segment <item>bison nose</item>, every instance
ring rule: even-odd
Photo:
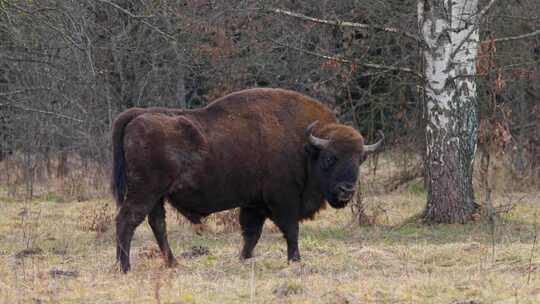
[[[338,189],[342,192],[348,193],[356,191],[355,190],[355,184],[351,183],[341,183],[338,187]]]

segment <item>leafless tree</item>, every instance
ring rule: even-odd
[[[434,221],[465,221],[475,209],[470,184],[471,165],[462,166],[472,160],[478,120],[494,116],[502,127],[485,130],[507,130],[510,140],[503,148],[516,172],[524,174],[523,168],[540,167],[540,146],[537,119],[540,114],[538,78],[539,35],[538,4],[533,0],[516,2],[488,1],[455,1],[453,11],[432,1],[407,0],[323,1],[160,1],[94,0],[72,1],[57,0],[27,1],[0,1],[0,158],[4,158],[3,180],[31,192],[37,191],[32,185],[57,175],[62,179],[91,168],[106,169],[109,163],[109,132],[112,120],[121,111],[131,106],[199,107],[216,98],[236,90],[259,86],[279,87],[297,90],[322,100],[335,110],[342,120],[356,126],[370,141],[378,128],[386,130],[388,147],[398,147],[408,153],[424,154],[426,141],[430,147],[426,160],[431,191],[426,217]],[[455,163],[447,168],[436,169],[440,147],[446,164]],[[437,83],[432,73],[434,66],[446,83]],[[466,116],[470,118],[457,124],[441,122]],[[435,178],[437,169],[444,173],[450,179]],[[464,50],[480,49],[477,58],[468,53]],[[497,114],[491,116],[487,99],[491,102]],[[484,69],[489,52],[492,65]],[[481,51],[492,44],[497,51]],[[466,126],[470,132],[458,132],[460,126]],[[454,99],[438,100],[449,93]],[[438,69],[446,63],[449,69]]]

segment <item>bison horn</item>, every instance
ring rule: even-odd
[[[313,135],[312,136],[312,131],[315,126],[318,122],[319,121],[316,121],[312,123],[307,127],[305,132],[308,137],[309,142],[314,146],[315,146],[322,149],[323,148],[327,147],[330,141],[325,139],[319,138]]]
[[[370,152],[374,152],[381,146],[383,141],[385,137],[383,132],[381,131],[383,130],[378,130],[378,132],[377,132],[381,138],[375,143],[370,145],[364,145],[364,151],[368,153]]]

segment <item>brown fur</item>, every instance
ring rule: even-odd
[[[118,257],[124,271],[129,270],[129,242],[135,228],[147,215],[167,263],[174,264],[174,259],[167,243],[164,220],[163,200],[167,199],[175,208],[195,224],[200,224],[200,219],[214,212],[242,206],[240,219],[248,245],[244,247],[243,257],[249,257],[260,232],[259,225],[267,218],[273,220],[286,236],[288,245],[295,247],[299,220],[311,217],[325,205],[325,200],[310,169],[310,159],[306,152],[306,127],[314,121],[320,121],[312,134],[332,141],[331,148],[335,154],[360,155],[363,151],[363,140],[361,135],[351,127],[338,124],[335,116],[328,108],[313,99],[295,92],[278,89],[249,89],[225,96],[203,108],[189,111],[158,108],[140,109],[130,109],[119,115],[114,124],[113,133],[114,166],[113,187],[120,209],[117,217]],[[289,259],[297,253],[289,251]],[[124,185],[125,190],[119,188]]]

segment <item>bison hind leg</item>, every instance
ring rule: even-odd
[[[241,259],[247,259],[253,257],[253,250],[261,236],[262,230],[266,217],[263,213],[258,210],[254,208],[248,208],[244,207],[240,209],[240,223],[242,231],[243,241],[243,247],[241,253]]]
[[[166,266],[172,267],[178,264],[175,258],[169,245],[168,240],[166,226],[166,221],[164,204],[164,200],[162,197],[158,202],[153,208],[148,217],[148,222],[152,230],[165,262]]]
[[[149,209],[153,207],[152,205],[148,206],[142,204],[134,205],[129,195],[120,207],[115,219],[116,225],[117,246],[116,251],[117,261],[120,265],[121,271],[125,273],[130,270],[130,248],[135,229],[141,224],[148,213]]]

